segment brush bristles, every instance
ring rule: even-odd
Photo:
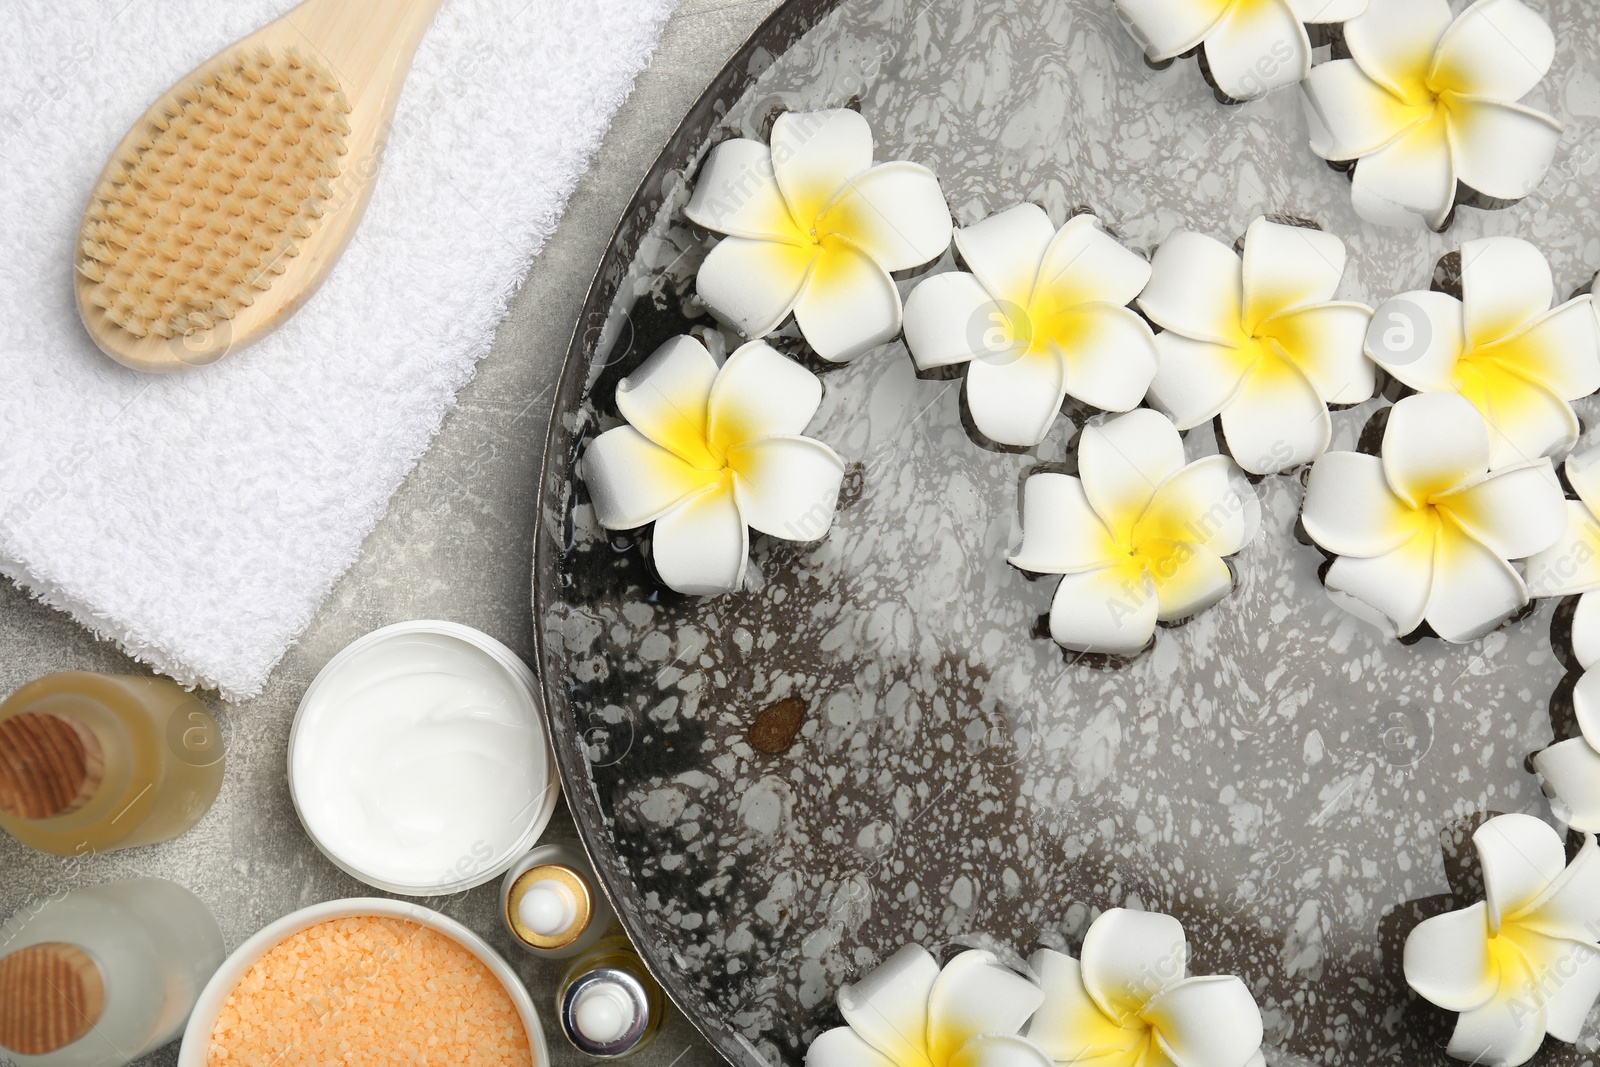
[[[177,337],[232,317],[271,286],[328,209],[347,146],[349,104],[332,75],[289,48],[276,56],[262,48],[229,56],[175,92],[146,118],[144,129],[121,151],[92,197],[81,231],[78,273],[94,284],[89,298],[116,325],[136,337]]]

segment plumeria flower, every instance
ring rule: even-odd
[[[1486,901],[1425,920],[1410,933],[1404,949],[1404,973],[1412,989],[1440,1008],[1461,1013],[1447,1050],[1450,1056],[1493,1067],[1517,1067],[1534,1057],[1546,1034],[1568,1043],[1575,1042],[1600,989],[1600,847],[1589,837],[1569,867],[1561,835],[1543,821],[1529,815],[1511,814],[1491,818],[1472,837],[1483,870]]]
[[[1054,1067],[1048,1056],[1018,1034],[1044,997],[1035,983],[1000,965],[991,953],[977,949],[960,953],[942,968],[924,948],[909,944],[860,981],[840,988],[836,1002],[848,1025],[823,1032],[808,1048],[806,1067]]]
[[[1411,292],[1388,301],[1376,312],[1365,347],[1370,357],[1404,385],[1423,392],[1457,392],[1469,399],[1490,426],[1493,467],[1567,452],[1577,440],[1580,426],[1569,402],[1593,393],[1600,385],[1600,334],[1589,293],[1551,310],[1556,291],[1550,266],[1538,248],[1517,238],[1495,237],[1464,242],[1461,252],[1462,301],[1440,292]]]
[[[1362,349],[1373,311],[1363,304],[1333,301],[1346,266],[1346,248],[1336,235],[1257,219],[1247,231],[1243,256],[1210,237],[1183,231],[1168,239],[1155,253],[1151,282],[1139,299],[1139,307],[1164,330],[1155,339],[1162,359],[1150,391],[1150,402],[1186,430],[1221,416],[1224,435],[1234,459],[1250,474],[1276,473],[1318,458],[1332,439],[1328,404],[1355,404],[1373,397],[1376,373]]]
[[[740,589],[748,560],[748,527],[785,540],[810,541],[824,537],[831,524],[844,471],[840,457],[828,445],[801,435],[819,407],[823,390],[816,376],[761,342],[750,342],[733,352],[721,366],[698,340],[684,335],[665,343],[616,388],[617,407],[628,424],[601,433],[586,450],[580,467],[602,527],[629,530],[654,522],[653,557],[660,579],[673,590],[705,596]]]
[[[1521,199],[1535,190],[1551,165],[1563,127],[1551,117],[1517,103],[1546,76],[1554,55],[1554,35],[1545,20],[1518,0],[1479,0],[1453,21],[1448,0],[1379,0],[1343,27],[1351,57],[1319,65],[1302,82],[1314,153],[1332,161],[1357,161],[1353,177],[1353,205],[1363,218],[1383,225],[1445,228],[1455,203],[1458,181],[1493,199]]]
[[[1317,544],[1337,557],[1326,575],[1326,587],[1344,607],[1364,617],[1363,604],[1385,616],[1397,635],[1405,636],[1427,622],[1442,639],[1459,643],[1487,634],[1528,602],[1528,591],[1520,574],[1508,561],[1528,557],[1552,546],[1565,523],[1565,500],[1547,458],[1490,471],[1488,429],[1469,403],[1452,394],[1422,394],[1405,398],[1391,409],[1379,457],[1349,452],[1329,452],[1312,467],[1302,515],[1303,527]]]
[[[1600,832],[1600,672],[1589,670],[1578,679],[1572,698],[1581,736],[1560,741],[1533,756],[1533,767],[1542,778],[1555,815],[1573,829],[1586,833]]]
[[[1264,1030],[1261,1013],[1244,981],[1232,976],[1187,977],[1187,947],[1182,924],[1168,915],[1113,909],[1102,914],[1087,930],[1080,960],[1052,950],[1041,950],[1028,960],[1043,986],[1044,1001],[1025,1033],[1059,1064],[1091,1064],[1095,1067],[1263,1067],[1261,1048]]]
[[[1057,231],[1042,208],[1024,203],[956,232],[955,244],[970,272],[949,272],[924,279],[907,299],[905,328],[907,347],[921,370],[967,362],[966,400],[975,425],[986,437],[1002,445],[1029,447],[1043,441],[1068,395],[1105,411],[1125,412],[1140,403],[1156,371],[1158,357],[1151,329],[1129,306],[1150,278],[1150,263],[1111,238],[1091,215],[1078,215]]]
[[[1273,89],[1301,81],[1312,68],[1312,46],[1304,24],[1341,22],[1359,15],[1367,8],[1368,0],[1116,0],[1120,15],[1154,64],[1170,60],[1203,45],[1206,62],[1217,88],[1231,100],[1241,101],[1256,98]]]
[[[712,312],[751,339],[774,332],[792,312],[805,339],[822,358],[843,362],[892,339],[901,329],[902,303],[891,272],[914,268],[938,258],[950,244],[952,225],[949,209],[932,171],[904,160],[873,166],[873,139],[866,119],[849,109],[779,115],[772,130],[771,147],[742,137],[720,143],[710,153],[685,212],[691,221],[727,236],[708,254],[697,275],[698,293]]]
[[[1143,408],[1084,428],[1078,450],[1079,477],[1044,472],[1030,476],[1023,489],[1023,544],[1009,562],[1027,572],[1063,575],[1053,599],[1049,622],[1053,639],[1069,650],[1131,656],[1150,643],[1157,623],[1184,619],[1214,605],[1230,592],[1234,577],[1224,559],[1251,541],[1260,524],[1259,502],[1230,459],[1217,455],[1186,465],[1180,433],[1164,415]]]

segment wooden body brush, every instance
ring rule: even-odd
[[[306,0],[290,12],[202,64],[156,101],[122,140],[97,183],[84,214],[74,274],[78,309],[89,334],[107,355],[136,370],[166,372],[209,364],[257,340],[287,319],[316,290],[345,248],[367,205],[398,97],[417,46],[441,0]]]

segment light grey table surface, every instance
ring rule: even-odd
[[[629,197],[686,111],[778,0],[684,0],[667,26],[652,66],[641,75],[554,234],[514,299],[494,345],[425,456],[400,489],[360,555],[256,700],[231,705],[202,693],[223,724],[229,758],[222,795],[194,831],[173,842],[70,862],[31,851],[0,833],[0,917],[34,899],[74,887],[144,875],[167,877],[195,891],[215,912],[230,950],[267,923],[293,910],[323,900],[374,893],[324,860],[304,833],[292,808],[285,772],[289,727],[301,695],[321,666],[349,641],[382,625],[414,618],[450,619],[479,628],[532,659],[529,583],[534,523],[533,497],[556,375],[590,281]],[[60,670],[149,673],[111,644],[97,640],[69,619],[0,580],[0,697],[39,675]],[[555,1065],[594,1062],[570,1049],[549,1022],[561,964],[538,960],[514,948],[497,918],[498,881],[438,904],[490,940],[521,974],[542,1014]],[[673,1012],[658,1042],[631,1061],[646,1067],[685,1067],[722,1062],[685,1019]],[[571,838],[576,834],[562,805],[545,839]],[[177,1043],[138,1061],[151,1065],[176,1062]]]

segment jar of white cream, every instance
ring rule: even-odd
[[[337,866],[371,886],[398,894],[428,896],[457,892],[497,878],[534,845],[547,824],[560,791],[534,675],[508,647],[475,629],[449,622],[417,621],[388,626],[358,639],[330,660],[307,690],[298,709],[289,744],[289,779],[296,811],[313,842]]]

